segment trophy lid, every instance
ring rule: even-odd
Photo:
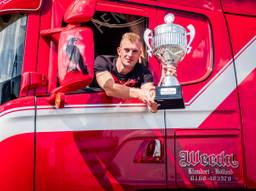
[[[172,32],[180,33],[185,35],[186,34],[186,30],[180,25],[174,24],[173,22],[175,18],[173,14],[172,13],[168,13],[164,18],[165,24],[158,25],[154,30],[154,34],[156,34]]]

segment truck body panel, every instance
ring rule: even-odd
[[[254,119],[256,99],[255,77],[256,24],[255,13],[256,7],[253,1],[221,0],[181,1],[167,0],[123,0],[119,1],[105,0],[55,0],[35,1],[5,0],[0,2],[0,118],[0,148],[2,152],[0,177],[4,180],[0,183],[0,190],[139,190],[175,188],[256,188],[255,164],[256,156],[255,150],[256,140],[254,139],[255,127]],[[181,85],[185,105],[185,109],[166,109],[153,113],[149,112],[145,104],[136,99],[120,99],[107,96],[103,90],[92,86],[94,74],[93,60],[97,55],[104,54],[115,55],[121,35],[128,31],[136,32],[142,36],[146,28],[152,29],[164,23],[164,16],[170,13],[175,15],[174,23],[184,27],[188,32],[190,24],[195,28],[191,49],[177,66],[177,77]],[[68,45],[76,49],[80,54],[85,72],[69,73],[71,58],[68,54]],[[145,47],[145,58],[154,78],[154,84],[158,86],[161,76],[161,66],[155,57],[147,55]],[[70,44],[73,38],[75,43]]]

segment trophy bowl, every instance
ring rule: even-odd
[[[162,65],[162,73],[161,78],[155,92],[155,100],[159,105],[158,109],[164,109],[185,108],[185,105],[183,99],[181,86],[178,81],[175,75],[171,75],[171,66],[177,67],[179,62],[182,61],[185,56],[191,49],[190,45],[193,39],[195,34],[193,25],[189,25],[188,28],[191,31],[188,34],[185,29],[181,26],[173,23],[174,19],[174,15],[170,13],[164,17],[165,24],[158,25],[152,32],[150,29],[146,29],[144,33],[144,40],[148,49],[149,56],[152,56],[152,53]],[[190,40],[187,44],[187,36],[190,35]],[[150,38],[151,42],[152,46],[150,44]]]

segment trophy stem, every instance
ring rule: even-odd
[[[166,75],[163,79],[163,81],[161,83],[162,86],[174,86],[172,85],[176,86],[174,85],[179,85],[179,83],[176,77],[172,75]]]

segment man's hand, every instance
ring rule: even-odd
[[[168,69],[171,75],[176,76],[177,76],[177,71],[175,66],[171,65],[167,66],[165,63],[161,63],[164,71],[166,74],[167,69]]]
[[[152,88],[148,90],[148,97],[147,104],[149,111],[154,112],[152,113],[156,113],[158,111],[157,107],[158,109],[158,104],[156,103],[154,99],[155,97],[155,88]]]
[[[150,111],[154,113],[158,111],[157,108],[158,108],[158,104],[156,103],[154,99],[155,99],[155,85],[154,87],[152,83],[146,83],[148,84],[144,84],[141,89],[146,91],[146,101],[144,102],[147,106],[149,110]]]

